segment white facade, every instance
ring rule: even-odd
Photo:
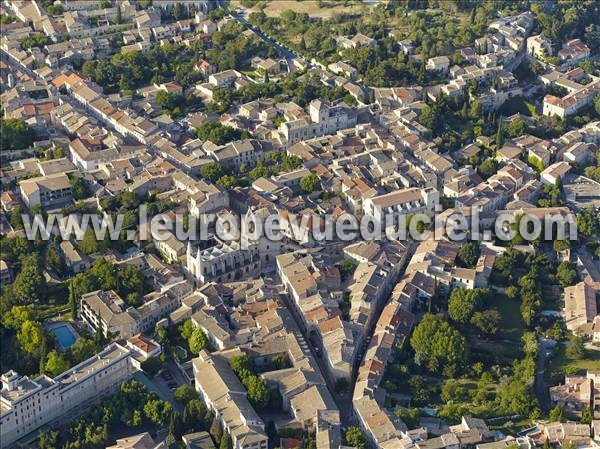
[[[220,282],[233,281],[259,274],[262,267],[258,244],[250,244],[247,249],[241,249],[239,242],[221,242],[215,246],[204,250],[198,248],[195,252],[189,244],[186,255],[186,270],[193,278],[202,282],[213,280]]]
[[[363,202],[363,214],[373,217],[376,224],[383,224],[384,218],[388,215],[393,216],[394,220],[403,215],[419,213],[423,213],[430,216],[435,211],[435,207],[439,202],[439,192],[433,188],[417,189],[419,188],[411,188],[365,199]],[[391,225],[389,222],[385,225]]]
[[[2,433],[0,448],[7,448],[16,441],[43,426],[51,423],[67,415],[74,417],[93,402],[112,392],[129,379],[135,370],[132,364],[132,354],[130,350],[117,344],[112,344],[98,354],[74,367],[53,379],[43,375],[33,380],[11,371],[2,375],[2,389],[0,393],[0,426]]]
[[[329,134],[333,134],[339,130],[356,126],[356,118],[347,108],[339,107],[331,107],[323,103],[319,100],[313,100],[309,105],[310,121],[304,119],[300,119],[282,123],[279,129],[285,138],[289,147],[301,141]]]

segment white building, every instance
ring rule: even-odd
[[[98,399],[112,392],[129,379],[135,370],[132,364],[132,354],[130,350],[117,344],[113,343],[98,354],[72,368],[53,379],[45,375],[40,376],[33,380],[11,370],[1,376],[2,388],[0,392],[0,428],[2,429],[1,448],[6,448],[21,438],[46,425],[51,424],[66,415],[75,416],[79,411]]]
[[[62,205],[72,200],[72,192],[69,177],[63,173],[58,173],[52,175],[33,178],[21,181],[19,185],[22,198],[26,205],[31,208],[39,205],[45,208]]]
[[[532,56],[539,57],[544,55],[548,56],[552,56],[552,50],[551,41],[546,38],[543,34],[540,34],[527,38],[527,53]]]
[[[137,308],[127,306],[121,297],[115,292],[111,290],[107,291],[100,290],[83,295],[81,299],[81,310],[80,315],[83,320],[92,330],[101,332],[106,337],[118,339],[131,337],[141,332],[152,331],[158,321],[167,316],[181,305],[181,297],[175,293],[175,287],[170,291],[149,293],[143,297],[143,304]]]
[[[570,170],[571,166],[568,162],[561,161],[551,165],[543,171],[541,172],[540,177],[542,183],[549,185],[556,185],[557,181],[561,180]]]
[[[310,121],[305,118],[302,118],[282,123],[279,129],[285,138],[288,148],[300,141],[335,133],[339,130],[354,127],[356,124],[356,114],[350,109],[345,107],[339,106],[332,107],[317,99],[312,101],[309,106]]]
[[[384,224],[384,219],[389,214],[394,220],[403,215],[422,213],[430,216],[435,211],[435,207],[439,202],[439,192],[434,188],[429,187],[424,189],[414,188],[410,188],[389,193],[365,199],[363,202],[363,214],[372,216],[374,220],[377,224]],[[392,223],[385,223],[387,227]]]
[[[193,249],[189,243],[186,254],[186,270],[194,279],[204,283],[210,280],[215,280],[221,282],[238,280],[259,274],[262,267],[258,244],[250,244],[247,249],[243,249],[237,240],[229,242],[218,242],[218,244],[210,248],[204,249]]]
[[[543,100],[543,115],[551,116],[556,115],[562,118],[576,113],[583,108],[593,103],[595,97],[600,91],[600,80],[597,79],[586,85],[580,85],[581,88],[573,91],[561,98],[550,94],[545,96]]]
[[[450,59],[446,56],[440,56],[436,57],[428,58],[426,65],[426,69],[430,71],[443,72],[449,69]]]

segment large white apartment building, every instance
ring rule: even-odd
[[[113,343],[94,356],[54,378],[43,375],[33,379],[10,370],[1,376],[2,386],[0,393],[0,426],[2,434],[0,441],[0,448],[8,448],[18,440],[45,425],[50,424],[67,415],[74,418],[79,410],[85,410],[87,405],[112,392],[131,377],[135,369],[132,363],[132,351],[118,344]]]

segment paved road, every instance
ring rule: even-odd
[[[557,342],[555,340],[544,338],[540,338],[539,343],[539,351],[536,365],[535,386],[535,392],[543,412],[546,412],[550,407],[550,403],[548,395],[548,387],[544,378],[546,365],[548,357],[551,355],[553,349]]]

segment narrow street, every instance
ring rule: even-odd
[[[301,321],[300,317],[298,317],[296,309],[290,301],[289,294],[285,293],[281,295],[284,300],[286,307],[290,312],[294,320],[296,327],[294,331],[297,340],[304,351],[309,351],[312,357],[316,362],[323,377],[340,413],[341,426],[349,426],[352,422],[351,394],[346,393],[342,396],[335,393],[335,387],[327,374],[328,370],[322,354],[318,354],[316,349],[306,334],[301,329],[304,327],[300,325]],[[273,283],[280,284],[283,292],[283,287],[279,278],[274,276]]]

